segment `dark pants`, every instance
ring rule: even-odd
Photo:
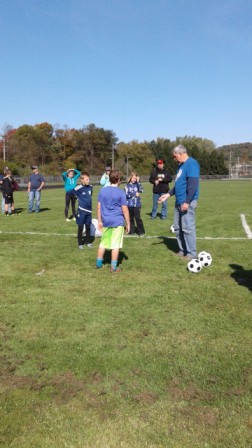
[[[84,224],[82,225],[78,225],[78,244],[79,246],[83,244],[83,234]],[[89,244],[90,242],[90,227],[92,227],[88,224],[85,224],[86,236],[86,241],[85,239],[86,244]]]
[[[128,207],[130,218],[130,230],[129,234],[134,234],[135,232],[135,231],[140,235],[145,233],[145,231],[143,223],[141,218],[140,213],[141,208],[139,207]],[[136,221],[136,225],[135,227],[135,223]]]
[[[65,218],[68,218],[68,213],[70,204],[71,202],[72,214],[74,217],[76,213],[75,203],[76,205],[76,198],[75,196],[70,194],[66,192],[65,199]]]

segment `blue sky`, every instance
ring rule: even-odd
[[[252,0],[0,0],[0,43],[1,53],[0,66],[1,74],[0,93],[1,97],[0,122],[1,130],[7,124],[17,127],[23,124],[34,124],[47,121],[55,126],[80,128],[91,123],[114,131],[120,141],[149,141],[159,137],[174,140],[177,136],[194,135],[212,140],[216,146],[251,141],[252,119]]]

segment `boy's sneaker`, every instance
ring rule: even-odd
[[[83,245],[79,245],[79,249],[83,250],[84,246]]]
[[[146,235],[144,234],[139,234],[139,237],[142,238]]]
[[[110,273],[119,273],[123,270],[118,267],[115,269],[110,268]]]
[[[98,267],[96,264],[95,269],[98,270],[102,268],[105,268],[105,266],[103,263],[102,265]]]
[[[72,221],[68,218],[66,218],[66,221],[68,222]]]
[[[89,248],[93,248],[93,246],[90,242],[89,244],[87,244],[88,249]]]
[[[76,221],[76,219],[77,218],[73,217],[73,221]]]

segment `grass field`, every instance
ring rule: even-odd
[[[0,446],[11,448],[119,448],[167,447],[171,448],[204,447],[251,447],[252,418],[251,403],[252,366],[251,361],[252,273],[252,240],[248,238],[242,226],[240,214],[244,214],[248,226],[252,229],[252,181],[201,181],[201,193],[197,215],[198,251],[206,250],[213,256],[213,265],[197,274],[188,273],[185,262],[173,256],[177,244],[169,230],[172,220],[174,201],[170,199],[168,220],[150,220],[152,199],[150,185],[145,185],[142,214],[146,229],[146,238],[125,238],[121,258],[122,274],[110,274],[109,267],[98,271],[94,269],[99,238],[95,240],[93,249],[80,251],[77,247],[77,224],[64,221],[64,189],[42,191],[41,214],[27,214],[27,193],[15,193],[16,206],[23,210],[17,217],[0,216],[1,270],[0,371],[1,375],[0,430]],[[93,203],[96,217],[96,186]]]

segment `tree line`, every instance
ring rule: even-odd
[[[0,154],[4,155],[0,163],[1,172],[4,166],[9,166],[16,175],[25,176],[30,170],[31,165],[38,164],[44,175],[57,175],[62,171],[72,167],[82,170],[86,170],[92,175],[98,175],[102,173],[106,165],[113,166],[127,174],[134,169],[141,175],[147,175],[158,158],[162,158],[172,174],[176,173],[177,165],[172,156],[172,149],[178,144],[184,144],[188,151],[189,155],[197,159],[200,165],[202,175],[224,175],[229,172],[225,162],[223,153],[217,150],[213,142],[207,139],[187,136],[179,137],[172,141],[166,138],[157,138],[156,140],[140,142],[136,140],[129,142],[119,142],[115,132],[90,124],[80,129],[71,129],[67,127],[59,128],[45,122],[33,126],[26,124],[14,129],[10,126],[6,125],[2,133],[2,138],[0,142]]]

